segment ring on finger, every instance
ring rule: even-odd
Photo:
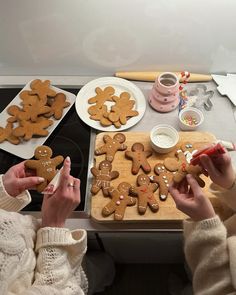
[[[74,187],[76,186],[72,183],[68,183],[67,186],[70,187]]]

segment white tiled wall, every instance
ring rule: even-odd
[[[236,72],[236,40],[234,35],[236,24],[236,0],[230,0],[98,0],[10,0],[6,1],[0,0],[0,75],[110,75],[119,70],[188,70],[194,72],[213,73]]]

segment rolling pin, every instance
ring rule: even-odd
[[[116,72],[115,75],[117,77],[124,78],[129,80],[144,81],[154,82],[158,75],[159,77],[159,75],[164,72]],[[205,82],[213,80],[211,75],[200,74],[194,73],[190,73],[190,77],[188,80],[188,82]],[[179,78],[181,83],[182,81],[183,83],[181,76],[181,72],[174,72]]]

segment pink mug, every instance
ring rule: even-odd
[[[156,110],[160,112],[169,112],[173,110],[178,106],[179,102],[179,80],[176,74],[169,72],[165,72],[158,76],[154,84],[151,92],[149,96],[149,102],[152,107]]]

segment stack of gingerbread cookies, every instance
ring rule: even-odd
[[[64,93],[57,92],[52,89],[50,81],[48,80],[42,81],[37,79],[30,82],[30,90],[23,90],[19,95],[21,101],[20,105],[10,105],[7,109],[8,117],[5,126],[0,127],[0,143],[6,141],[16,145],[23,141],[27,141],[34,137],[46,137],[49,133],[47,128],[52,125],[55,119],[58,120],[62,118],[64,108],[68,108],[71,103],[67,101]],[[52,117],[54,120],[50,119]]]

